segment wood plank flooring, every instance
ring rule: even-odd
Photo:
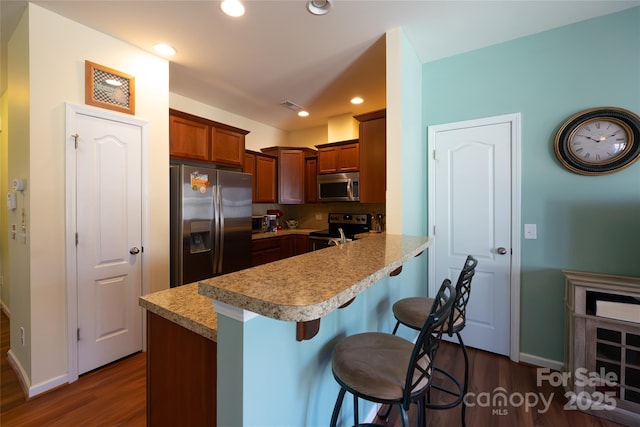
[[[82,376],[75,382],[26,401],[16,376],[7,362],[7,352],[9,348],[9,321],[3,312],[1,316],[0,369],[0,423],[1,427],[80,426],[86,427],[101,426],[146,426],[146,354],[139,353]],[[616,423],[575,411],[562,410],[566,401],[562,389],[552,387],[545,383],[541,388],[536,385],[536,367],[511,362],[508,358],[469,348],[471,368],[471,393],[491,393],[498,387],[504,387],[508,393],[543,393],[546,399],[553,394],[552,404],[546,412],[538,413],[543,405],[527,410],[523,407],[509,407],[500,415],[492,412],[493,408],[476,406],[467,409],[467,427],[531,427],[535,426],[620,427]],[[455,372],[462,372],[462,355],[454,344],[443,343],[438,359],[442,368]],[[460,407],[445,411],[428,411],[428,426],[460,426]],[[390,412],[389,420],[377,420],[382,424],[391,427],[402,426],[395,409]],[[411,409],[410,418],[415,426],[415,410]],[[432,394],[433,401],[442,400],[442,395]],[[321,426],[289,426],[294,427],[325,427]],[[272,420],[265,424],[273,425]]]
[[[466,426],[471,427],[532,427],[536,426],[563,427],[620,427],[620,424],[574,410],[563,410],[567,400],[564,396],[565,390],[559,387],[552,387],[545,381],[538,388],[536,366],[514,363],[509,358],[491,353],[469,348],[470,370],[470,393],[474,393],[475,398],[470,398],[469,402],[475,402],[476,406],[466,408]],[[443,342],[437,356],[438,365],[444,370],[461,375],[464,371],[462,353],[455,344]],[[427,426],[461,426],[461,407],[447,410],[427,410]],[[492,399],[497,393],[497,387],[502,387],[507,397],[514,395],[514,401],[517,405],[498,406],[494,407],[478,396],[482,393]],[[533,393],[547,401],[552,398],[547,410],[541,401],[528,410],[524,404],[520,405],[517,395],[526,396],[533,402]],[[397,409],[393,408],[387,420],[378,419],[376,422],[389,427],[401,427],[402,425]],[[443,393],[434,390],[431,395],[433,403],[443,403],[451,401],[451,397]],[[412,425],[416,423],[416,409],[411,407],[409,414]]]
[[[17,377],[7,361],[7,353],[10,344],[9,331],[9,320],[3,312],[1,316],[0,369],[0,426],[5,427],[58,426],[62,427],[79,426],[130,426],[134,427],[146,425],[146,354],[138,353],[81,376],[77,381],[38,396],[26,401]]]

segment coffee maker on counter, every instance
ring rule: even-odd
[[[267,210],[267,215],[274,215],[275,217],[275,226],[276,230],[282,230],[281,219],[284,213],[280,210],[274,209],[269,209],[271,210]]]

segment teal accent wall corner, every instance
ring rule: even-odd
[[[422,65],[423,126],[434,125],[519,112],[522,118],[521,224],[537,224],[538,240],[522,240],[522,234],[513,237],[521,239],[521,352],[551,360],[562,361],[564,337],[564,269],[633,276],[640,276],[640,263],[637,259],[640,245],[640,162],[625,170],[606,176],[581,176],[566,170],[555,157],[553,145],[555,132],[566,118],[583,109],[604,106],[616,106],[640,113],[640,7],[620,12]]]

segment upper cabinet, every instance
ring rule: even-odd
[[[278,203],[283,204],[303,204],[305,201],[305,172],[306,166],[305,159],[316,155],[316,151],[311,149],[294,147],[270,147],[261,149],[262,152],[277,157],[278,175]]]
[[[316,156],[313,157],[307,157],[305,160],[305,192],[304,190],[305,203],[317,203],[317,165],[318,161]]]
[[[209,162],[229,166],[243,167],[244,157],[245,135],[250,132],[244,130],[176,110],[169,109],[170,137],[170,157]]]
[[[360,115],[354,116],[355,119],[359,121],[359,135],[360,149],[359,153],[360,165],[360,179],[359,190],[361,203],[384,203],[386,199],[386,109],[376,111]]]
[[[318,150],[318,173],[321,174],[344,172],[355,172],[359,170],[360,156],[360,147],[357,139],[320,145],[315,145]]]
[[[277,168],[276,157],[260,153],[246,150],[243,171],[252,174],[253,191],[251,200],[255,203],[276,203],[277,175],[276,177]]]

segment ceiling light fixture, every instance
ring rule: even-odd
[[[307,117],[309,116],[309,112],[308,112],[304,110],[302,110],[297,113],[299,117]]]
[[[364,102],[363,98],[359,97],[355,96],[357,97],[352,98],[350,102],[355,105],[362,104]]]
[[[222,11],[229,16],[238,17],[242,16],[245,12],[245,8],[239,0],[224,0],[220,5]]]
[[[161,43],[159,43],[154,45],[154,47],[155,51],[163,55],[167,56],[171,56],[175,55],[176,51],[173,47],[167,44]]]
[[[332,6],[333,0],[309,0],[306,5],[307,9],[311,14],[320,16],[327,14],[330,10]]]

